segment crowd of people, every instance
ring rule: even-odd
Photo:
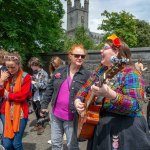
[[[84,65],[87,54],[86,50],[82,44],[74,44],[68,51],[68,62],[66,65],[60,57],[55,56],[50,59],[49,66],[49,73],[45,71],[39,58],[33,56],[28,62],[28,67],[32,70],[31,74],[25,72],[22,68],[20,55],[16,52],[8,52],[4,50],[0,50],[0,109],[1,116],[0,119],[0,133],[2,136],[1,143],[6,150],[23,150],[22,139],[27,124],[29,111],[28,99],[30,99],[36,119],[36,125],[30,130],[37,133],[38,136],[44,133],[44,126],[45,120],[50,123],[51,129],[51,139],[47,142],[51,144],[52,150],[63,150],[63,137],[66,136],[66,141],[68,150],[79,150],[80,148],[79,142],[80,138],[79,131],[79,118],[89,119],[90,108],[90,106],[99,106],[98,113],[99,117],[94,129],[90,138],[84,139],[88,140],[87,150],[150,150],[150,136],[148,126],[142,111],[142,107],[144,100],[144,94],[145,90],[144,80],[141,72],[147,69],[140,65],[133,64],[131,57],[131,51],[127,44],[114,34],[107,38],[102,49],[100,51],[101,60],[96,69],[90,72]],[[86,136],[87,136],[90,125],[83,126],[84,130],[87,130]],[[93,124],[90,122],[84,120],[84,123]],[[49,102],[51,105],[52,110],[49,110]],[[114,73],[113,69],[117,69],[119,69]]]

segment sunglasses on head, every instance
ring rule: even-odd
[[[70,54],[72,55],[76,58],[79,58],[82,57],[80,58],[85,59],[86,55],[82,54],[83,55],[79,54]]]
[[[18,60],[18,57],[14,56],[4,56],[4,60],[13,61],[14,60]]]

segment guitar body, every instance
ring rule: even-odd
[[[90,105],[88,111],[86,112],[85,113],[83,117],[81,116],[79,116],[78,124],[78,128],[77,135],[78,139],[82,140],[86,140],[92,138],[94,131],[95,128],[98,123],[100,118],[99,113],[100,110],[102,105],[96,105],[92,104],[94,105]]]

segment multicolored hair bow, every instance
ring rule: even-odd
[[[110,36],[106,38],[112,40],[113,44],[117,47],[120,47],[121,45],[121,40],[118,38],[120,37],[118,37],[114,34],[113,34]]]

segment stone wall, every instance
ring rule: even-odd
[[[150,84],[150,47],[144,47],[142,48],[132,48],[131,50],[133,63],[137,62],[138,58],[141,57],[143,61],[144,67],[148,67],[148,69],[147,70],[143,72],[143,76],[146,84]],[[100,52],[98,51],[93,50],[89,50],[88,52],[88,56],[86,60],[85,65],[86,66],[88,70],[92,70],[99,64],[100,60]],[[45,61],[46,63],[45,68],[48,72],[48,63],[51,58],[52,57],[57,55],[58,56],[67,62],[68,58],[67,60],[67,54],[65,53],[53,53],[48,55],[44,54],[41,54]]]

